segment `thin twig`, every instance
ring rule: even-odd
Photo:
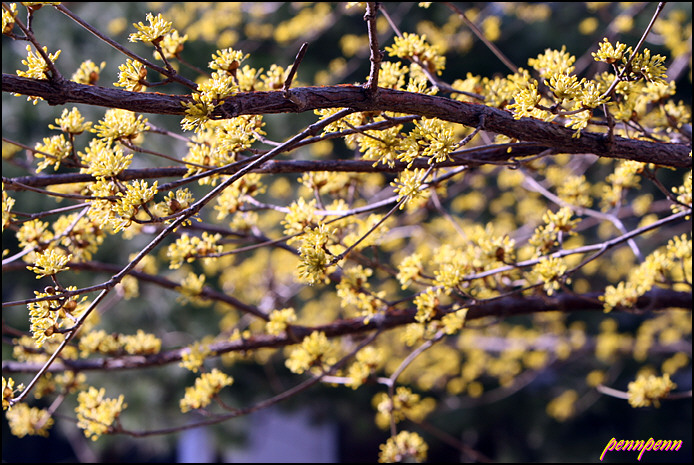
[[[659,15],[667,2],[659,2],[649,24],[646,28],[639,41],[633,51],[629,59],[618,76],[616,76],[610,86],[600,98],[601,99],[609,97],[612,93],[617,85],[622,79],[630,67],[631,63],[635,58],[639,49],[641,47]]]
[[[365,87],[372,98],[376,95],[378,89],[378,85],[380,66],[383,57],[383,53],[379,49],[376,24],[377,13],[379,8],[379,4],[375,2],[366,2],[366,11],[364,18],[367,24],[367,29],[369,38],[370,52],[370,70],[368,82]]]
[[[292,81],[305,54],[308,46],[308,42],[303,42],[298,52],[290,70],[284,83],[282,90],[284,92],[285,98],[289,98],[289,92]]]
[[[172,72],[153,63],[137,55],[103,34],[76,15],[64,6],[63,4],[53,6],[58,10],[73,20],[97,37],[125,55],[137,61],[172,80],[180,83],[196,91],[198,87],[196,83],[180,75],[174,71]]]
[[[501,50],[485,37],[484,33],[465,15],[465,13],[452,3],[446,1],[446,4],[461,17],[466,24],[473,32],[492,52],[495,56],[514,73],[518,73],[518,67],[514,64],[501,52]]]
[[[316,376],[308,379],[293,387],[277,395],[249,407],[235,410],[228,414],[213,417],[207,420],[201,422],[156,430],[136,432],[122,429],[114,432],[129,435],[135,437],[144,437],[148,436],[168,434],[194,428],[216,424],[226,421],[230,419],[249,414],[269,407],[296,395],[301,392],[320,382],[325,376],[329,376],[338,370],[343,366],[360,350],[373,342],[379,335],[381,331],[375,331],[373,334],[366,338],[349,353],[327,369]]]

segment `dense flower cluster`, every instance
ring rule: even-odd
[[[12,235],[2,266],[46,281],[26,300],[29,331],[11,341],[17,363],[46,364],[57,350],[65,368],[114,360],[128,368],[180,360],[178,367],[198,374],[177,405],[210,416],[213,401],[227,409],[218,395],[234,378],[210,366],[219,359],[222,363],[255,362],[265,366],[280,362],[282,374],[358,389],[388,386],[372,399],[376,426],[391,431],[380,448],[379,461],[425,461],[429,447],[416,432],[402,431],[404,422],[420,423],[433,412],[520,386],[532,374],[592,354],[598,366],[591,366],[584,385],[561,386],[542,414],[566,422],[580,411],[578,402],[586,391],[610,380],[604,366],[632,356],[639,364],[658,354],[662,377],[641,375],[629,385],[629,405],[640,407],[660,404],[677,387],[669,380],[691,366],[690,355],[674,347],[691,338],[691,311],[644,312],[644,301],[659,308],[658,295],[692,293],[692,236],[680,228],[691,216],[691,172],[664,172],[659,152],[639,162],[609,144],[660,144],[663,154],[691,139],[691,110],[687,102],[673,100],[677,88],[664,56],[606,38],[579,60],[566,47],[548,49],[527,60],[527,66],[488,77],[460,71],[452,59],[470,52],[475,40],[461,14],[449,15],[441,27],[427,20],[416,24],[417,33],[399,32],[383,10],[374,23],[385,53],[376,60],[371,36],[351,31],[322,52],[337,51],[317,72],[308,55],[284,93],[291,58],[259,68],[268,56],[245,46],[252,40],[274,40],[285,44],[335,27],[339,14],[363,14],[364,4],[289,5],[281,7],[300,10],[277,25],[263,22],[266,6],[202,2],[173,5],[167,12],[134,24],[133,47],[147,48],[164,64],[155,66],[129,51],[114,85],[129,91],[159,90],[159,85],[187,85],[190,96],[164,86],[162,93],[148,92],[137,99],[180,99],[169,113],[178,113],[180,128],[191,132],[176,135],[162,119],[114,107],[88,121],[77,107],[65,108],[48,128],[59,132],[30,142],[3,142],[3,159],[29,171],[30,179],[9,178],[3,182],[3,233]],[[126,403],[86,384],[82,371],[49,372],[29,388],[36,398],[77,394],[77,425],[93,440],[107,433],[129,433],[118,422]],[[301,93],[310,94],[312,107],[336,105],[330,99],[364,58],[378,65],[379,91],[366,96],[341,119],[333,118],[345,108],[319,108],[304,114],[314,123],[286,146],[283,130],[300,132],[276,107],[252,107],[268,97],[280,106]],[[13,379],[3,380],[3,406],[13,435],[46,435],[54,422],[51,412],[27,405]],[[481,12],[474,6],[463,12],[487,41],[499,41],[510,14],[528,23],[547,19],[549,6],[508,3]],[[673,57],[687,57],[686,19],[673,14],[659,19],[653,29]],[[19,77],[43,80],[55,79],[53,65],[61,53],[30,45]],[[95,98],[105,63],[83,60],[67,85]],[[134,325],[128,334],[100,326],[120,310],[102,311],[139,295],[146,306],[126,307],[122,323]],[[578,145],[595,140],[596,152],[567,154],[553,146],[551,136],[571,134]],[[3,34],[19,39],[18,4],[3,5]],[[53,196],[60,204],[29,213],[33,204],[10,190]],[[586,321],[571,315],[577,300],[625,318],[593,312]],[[526,136],[497,127],[500,116],[513,128],[538,127],[546,132]],[[575,25],[579,33],[594,36],[600,23],[595,16]],[[184,312],[168,317],[168,307],[208,306],[189,320]],[[623,33],[635,27],[631,17],[616,17],[612,26]],[[190,64],[204,38],[215,53]],[[100,290],[111,294],[93,306],[80,294]],[[407,103],[413,114],[384,109],[384,101]],[[214,317],[212,334],[195,334]],[[440,107],[422,108],[420,100],[440,102]],[[41,5],[25,4],[30,19]],[[103,276],[99,288],[83,281]],[[112,248],[114,244],[133,244],[136,250]],[[118,264],[102,263],[118,251]],[[531,301],[555,310],[538,312]],[[160,137],[173,143],[156,148]]]
[[[80,392],[77,397],[78,405],[75,409],[78,421],[77,424],[83,431],[86,437],[90,438],[94,441],[111,430],[114,423],[127,406],[122,395],[115,399],[104,397],[105,393],[105,388],[97,389],[91,385],[88,390]]]

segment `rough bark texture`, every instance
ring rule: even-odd
[[[364,87],[349,85],[293,88],[287,98],[283,91],[240,93],[228,99],[216,111],[215,116],[221,118],[255,114],[296,113],[329,108],[351,108],[361,111],[388,111],[432,117],[495,133],[502,134],[521,141],[544,145],[562,153],[590,153],[603,157],[626,159],[678,168],[691,168],[690,147],[683,144],[661,143],[616,137],[611,142],[602,134],[583,132],[580,138],[573,138],[574,131],[559,125],[529,118],[515,119],[509,112],[479,104],[466,103],[443,97],[386,89],[380,89],[371,97]],[[121,108],[141,113],[184,115],[182,102],[190,101],[190,96],[142,92],[134,92],[80,84],[70,81],[43,81],[2,74],[2,91],[41,97],[52,105],[80,103],[112,108]]]

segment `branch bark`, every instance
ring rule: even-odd
[[[240,93],[227,99],[213,114],[218,118],[258,114],[295,113],[332,108],[350,108],[360,111],[388,111],[436,118],[503,135],[522,141],[545,145],[563,153],[590,153],[603,157],[625,159],[677,168],[691,168],[690,147],[684,144],[662,143],[616,137],[610,142],[603,134],[583,132],[580,138],[573,138],[574,131],[562,126],[530,118],[515,119],[509,112],[484,105],[462,102],[444,97],[380,88],[378,94],[371,96],[362,86],[341,85],[333,86],[293,88],[291,101],[280,91]],[[62,105],[68,103],[80,103],[111,108],[119,108],[141,113],[184,115],[183,103],[191,100],[190,96],[142,92],[134,92],[80,84],[72,81],[35,80],[8,74],[2,74],[2,91],[41,97],[51,105]]]
[[[290,173],[301,173],[321,171],[344,172],[398,173],[408,168],[408,163],[396,162],[391,166],[381,164],[374,166],[373,160],[268,160],[250,172],[267,174]],[[547,150],[546,146],[534,144],[518,143],[514,144],[499,144],[452,152],[453,159],[437,163],[437,167],[473,166],[488,163],[498,163],[518,157],[536,155]],[[48,186],[73,183],[90,182],[95,179],[91,174],[81,173],[58,173],[47,175],[25,176],[11,178],[3,178],[6,190],[24,191],[24,186],[39,188]],[[141,179],[151,179],[171,177],[180,178],[188,172],[186,167],[159,167],[154,168],[126,169],[114,177],[121,181],[127,181]],[[231,165],[219,174],[232,175],[245,165],[245,160]],[[411,168],[425,169],[431,166],[425,159],[414,160]]]
[[[292,326],[290,333],[277,336],[259,335],[244,339],[214,343],[209,347],[214,353],[240,352],[262,348],[278,348],[295,344],[314,331],[324,332],[328,338],[349,335],[355,335],[379,329],[385,330],[415,322],[416,309],[392,311],[381,318],[374,318],[368,323],[364,323],[363,318],[340,320],[324,325],[313,327]],[[583,295],[564,294],[551,297],[506,297],[470,306],[466,317],[466,321],[492,316],[500,318],[551,311],[603,311],[602,303],[598,300],[599,292]],[[48,372],[108,370],[122,370],[163,365],[180,361],[183,353],[187,348],[175,349],[152,355],[132,355],[72,361],[65,359],[50,366]],[[651,311],[672,308],[680,308],[692,311],[692,293],[657,288],[650,291],[639,298],[635,307],[630,311]],[[11,361],[3,361],[2,366],[3,373],[36,372],[43,364]]]

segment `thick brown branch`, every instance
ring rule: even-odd
[[[348,335],[360,334],[378,329],[390,329],[414,322],[417,309],[392,311],[382,317],[376,318],[365,324],[362,318],[340,320],[324,325],[310,328],[297,326],[293,327],[291,333],[278,336],[260,335],[234,341],[225,341],[212,344],[209,348],[218,354],[264,348],[277,348],[292,345],[313,331],[322,331],[329,337],[338,337]],[[501,318],[550,311],[574,312],[579,311],[602,311],[603,307],[598,299],[599,293],[592,293],[587,295],[562,294],[551,297],[507,297],[470,306],[466,321],[492,316]],[[48,371],[59,372],[69,369],[78,371],[97,370],[120,370],[167,364],[180,361],[183,352],[186,348],[167,351],[153,355],[136,355],[111,358],[93,359],[74,361],[66,360],[52,365]],[[657,288],[648,292],[639,299],[633,311],[652,311],[673,308],[680,308],[692,311],[692,293]],[[4,360],[2,367],[3,373],[34,372],[42,365]]]
[[[241,93],[229,98],[217,110],[215,117],[300,112],[331,108],[350,108],[360,111],[388,111],[432,117],[499,134],[523,141],[545,145],[563,153],[592,153],[602,157],[626,159],[680,168],[691,168],[690,148],[683,144],[661,143],[615,137],[613,141],[608,141],[603,134],[584,132],[580,138],[574,138],[572,130],[559,125],[530,118],[515,119],[509,112],[479,104],[466,103],[442,97],[381,88],[376,96],[371,97],[363,87],[350,85],[292,88],[292,100],[286,98],[282,91]],[[81,103],[106,107],[127,109],[136,112],[181,115],[185,112],[182,102],[191,100],[186,96],[126,91],[79,84],[71,81],[57,83],[2,74],[2,91],[42,97],[50,104]]]

